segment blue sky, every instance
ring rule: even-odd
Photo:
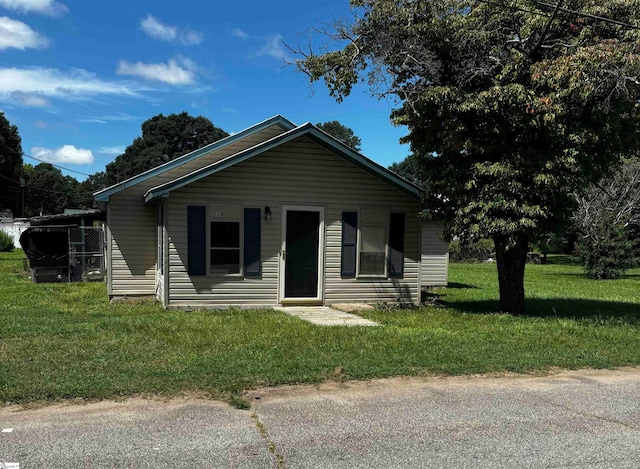
[[[408,147],[397,142],[406,129],[391,126],[389,115],[394,103],[376,99],[365,86],[356,88],[342,104],[335,103],[321,83],[311,88],[306,76],[283,64],[283,57],[292,58],[282,42],[293,45],[306,41],[300,34],[312,28],[350,14],[348,0],[325,0],[321,2],[296,2],[288,0],[225,2],[185,0],[179,1],[133,1],[113,0],[109,2],[36,0],[0,0],[0,108],[12,124],[19,126],[24,153],[73,170],[90,174],[100,171],[140,134],[140,124],[154,115],[182,112],[205,116],[231,134],[280,113],[297,124],[337,120],[351,128],[362,140],[363,153],[384,166],[403,159],[408,153]],[[62,171],[82,180],[83,174]],[[25,156],[24,162],[35,164],[39,162]]]

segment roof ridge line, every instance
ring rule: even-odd
[[[277,125],[284,124],[283,130],[287,127],[297,128],[294,123],[280,114],[277,114],[269,118],[235,133],[197,149],[183,155],[125,180],[103,189],[92,194],[95,200],[104,202],[108,201],[110,196],[119,192],[127,188],[132,187],[153,177],[157,176],[198,158],[214,150],[225,147],[273,125]]]

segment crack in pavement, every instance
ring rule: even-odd
[[[265,425],[260,421],[258,416],[255,410],[251,415],[252,419],[254,419],[256,426],[261,437],[266,441],[269,452],[275,457],[277,466],[275,466],[279,469],[284,469],[286,468],[284,455],[278,452],[275,443],[270,437],[267,429]]]
[[[563,403],[548,401],[551,405],[582,416],[592,418],[610,423],[619,425],[632,430],[640,431],[640,427],[636,425],[632,424],[609,417],[575,409],[567,404],[561,404]]]

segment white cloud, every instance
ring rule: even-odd
[[[50,103],[45,97],[39,94],[18,92],[13,92],[8,95],[8,99],[15,104],[16,104],[28,107],[48,107]]]
[[[166,42],[176,42],[185,45],[193,45],[201,43],[203,39],[202,33],[189,29],[180,29],[176,26],[164,24],[150,14],[140,21],[141,30],[154,39]]]
[[[11,10],[24,12],[27,13],[34,12],[54,16],[62,15],[68,11],[68,9],[64,4],[51,0],[0,0],[0,6]]]
[[[283,44],[282,40],[282,36],[278,34],[267,37],[265,44],[262,49],[258,53],[258,55],[264,55],[272,57],[279,60],[283,61],[291,62],[292,60],[289,52]]]
[[[173,26],[164,25],[154,17],[149,15],[142,20],[140,24],[143,31],[152,38],[168,42],[176,41],[177,35],[177,27]]]
[[[85,118],[80,120],[81,122],[90,123],[104,123],[116,121],[129,121],[134,120],[138,117],[122,112],[118,112],[118,113],[96,117]]]
[[[125,152],[125,146],[113,146],[111,147],[101,147],[97,149],[97,152],[102,154],[109,155],[119,155]]]
[[[26,23],[11,19],[5,16],[0,18],[0,49],[16,48],[22,50],[29,48],[40,48],[45,47],[49,44],[47,38],[31,29]]]
[[[76,69],[64,72],[55,69],[33,68],[0,68],[0,101],[9,102],[25,106],[35,106],[40,107],[48,105],[48,99],[54,99],[79,100],[101,95],[138,96],[137,91],[126,84],[101,80],[91,73],[84,70]]]
[[[242,30],[238,28],[234,28],[236,29],[233,29],[232,34],[235,38],[236,37],[243,39],[248,39],[248,34]]]
[[[77,148],[72,145],[64,145],[57,149],[50,149],[42,147],[35,147],[31,149],[31,155],[34,157],[46,162],[55,164],[66,163],[81,165],[88,165],[94,163],[94,157],[92,152],[87,149]]]
[[[188,29],[181,33],[180,38],[180,42],[185,45],[194,45],[198,44],[202,42],[204,38],[202,33]]]
[[[163,63],[144,63],[140,62],[132,63],[123,60],[119,62],[116,73],[120,75],[128,75],[141,77],[149,80],[153,80],[175,85],[192,84],[195,80],[195,73],[196,67],[195,63],[188,59],[182,58],[170,59],[167,64]]]

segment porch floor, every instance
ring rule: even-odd
[[[336,310],[326,306],[276,306],[274,309],[299,318],[317,325],[328,326],[380,326],[375,322],[350,313]]]

